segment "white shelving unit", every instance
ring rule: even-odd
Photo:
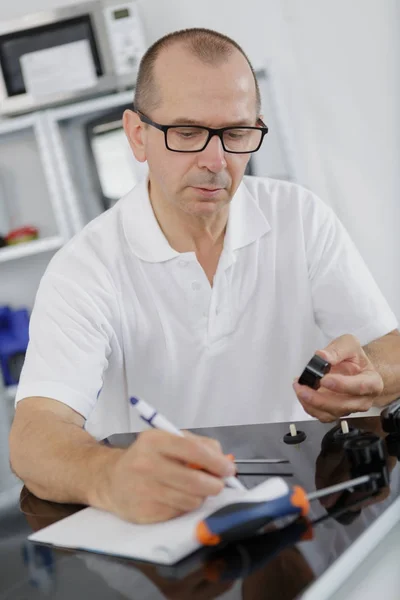
[[[26,116],[0,121],[0,178],[5,179],[2,184],[2,192],[6,197],[1,200],[9,205],[12,212],[11,219],[21,221],[12,223],[13,227],[24,223],[22,213],[26,211],[28,218],[40,219],[42,215],[37,215],[38,209],[52,209],[50,218],[45,219],[44,223],[48,230],[53,229],[53,233],[67,240],[70,235],[70,230],[62,198],[62,192],[52,158],[53,153],[42,113],[35,113]],[[45,202],[44,194],[47,194],[47,208]],[[47,210],[47,217],[50,217],[50,211]],[[12,203],[7,196],[11,195]],[[35,182],[39,186],[35,190]]]
[[[7,246],[3,248],[0,248],[0,263],[25,257],[32,255],[59,249],[65,241],[63,237],[59,236],[54,236],[43,239],[40,239],[22,243],[11,246]]]
[[[0,305],[7,305],[17,308],[24,307],[31,308],[36,290],[47,264],[53,254],[73,235],[63,197],[62,188],[54,162],[54,151],[49,137],[43,112],[40,112],[0,121],[0,215],[0,235],[6,235],[10,230],[28,225],[38,227],[39,239],[0,248]]]
[[[0,305],[6,305],[12,308],[31,308],[40,279],[51,257],[71,236],[72,231],[68,222],[67,211],[63,201],[61,185],[53,161],[53,151],[42,112],[0,121],[0,235],[6,235],[10,230],[28,225],[37,227],[39,234],[38,239],[0,248]],[[11,424],[14,410],[14,402],[17,386],[5,387],[0,373],[0,416],[6,432]],[[5,444],[5,433],[0,441]]]
[[[32,308],[37,287],[49,261],[53,255],[70,237],[81,229],[89,219],[85,209],[85,187],[93,187],[92,207],[95,205],[95,193],[85,161],[78,158],[75,173],[72,168],[74,150],[71,146],[77,136],[80,142],[79,150],[85,159],[83,143],[85,122],[110,110],[132,104],[133,89],[13,118],[0,120],[0,235],[6,235],[9,230],[28,225],[38,227],[39,239],[0,248],[0,305],[8,305],[14,308]],[[0,380],[0,401],[8,415],[12,414],[17,386],[5,387]]]
[[[104,115],[111,110],[126,106],[132,105],[134,91],[132,89],[52,109],[45,111],[45,115],[47,132],[52,144],[55,165],[61,184],[64,202],[67,207],[73,233],[79,232],[87,222],[94,218],[104,210],[100,203],[99,194],[94,181],[88,151],[88,140],[85,133],[85,128],[88,121]],[[137,163],[132,157],[132,169],[137,171],[137,174],[143,173],[144,165]]]

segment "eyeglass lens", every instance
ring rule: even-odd
[[[201,127],[174,127],[167,130],[167,143],[170,149],[181,151],[199,151],[203,149],[206,143],[209,134],[208,130]],[[243,127],[244,128],[236,128],[228,129],[223,132],[223,143],[227,151],[247,153],[256,150],[260,143],[262,135],[262,130]]]

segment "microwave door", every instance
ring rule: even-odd
[[[98,77],[104,73],[97,47],[89,14],[74,18],[5,35],[0,37],[0,59],[7,90],[9,97],[27,92],[21,65],[21,59],[25,54],[48,49],[83,40],[87,41],[90,50],[96,73]]]

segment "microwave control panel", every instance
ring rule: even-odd
[[[115,71],[117,75],[137,74],[139,63],[146,49],[142,22],[138,13],[137,7],[134,1],[108,6],[103,9],[105,22],[108,34]]]

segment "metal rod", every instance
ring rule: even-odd
[[[255,459],[236,459],[233,461],[237,464],[278,464],[289,463],[290,461],[286,459],[262,458],[257,458],[259,459],[253,458]]]
[[[283,477],[292,477],[295,475],[292,473],[282,473],[276,472],[272,473],[264,472],[238,472],[237,471],[236,476],[242,476],[240,477],[247,476],[255,476],[274,477],[278,477],[276,476]]]
[[[371,479],[371,475],[366,475],[348,481],[325,488],[318,490],[307,495],[309,501],[326,496],[333,493],[339,492],[345,490],[351,490],[351,488],[361,485],[370,481]]]

